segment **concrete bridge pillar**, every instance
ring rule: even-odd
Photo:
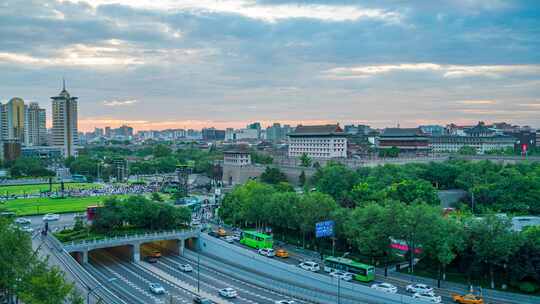
[[[88,262],[88,254],[89,256],[88,250],[84,250],[86,251],[82,251],[82,264],[87,264]]]
[[[133,260],[133,262],[138,263],[141,261],[140,254],[140,244],[138,243],[134,243],[136,244],[132,244]]]
[[[180,239],[177,241],[178,245],[178,254],[179,256],[183,256],[184,249],[185,245],[185,241],[184,239]]]

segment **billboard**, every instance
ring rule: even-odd
[[[317,238],[324,237],[329,237],[334,236],[334,230],[335,222],[333,221],[322,221],[324,222],[320,222],[316,223],[315,232]]]

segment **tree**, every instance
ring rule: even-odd
[[[463,146],[458,150],[458,154],[463,155],[476,155],[477,153],[477,152],[476,148],[469,146]]]
[[[489,215],[479,220],[471,219],[468,225],[469,238],[471,242],[472,251],[475,253],[477,262],[485,264],[488,268],[491,281],[491,288],[495,288],[494,277],[494,267],[507,263],[510,256],[516,252],[521,244],[518,234],[511,230],[511,222],[507,219],[500,218],[494,215]]]
[[[373,265],[376,258],[385,257],[385,267],[387,258],[390,254],[390,250],[392,231],[392,222],[394,219],[389,216],[389,210],[387,206],[374,203],[369,203],[362,207],[358,207],[353,210],[345,226],[345,234],[357,248],[358,252],[371,258]]]
[[[312,163],[312,159],[306,154],[308,153],[303,153],[300,158],[301,164],[301,166],[306,167],[310,167]]]
[[[303,243],[305,246],[305,241],[306,235],[313,232],[315,228],[315,224],[318,222],[330,219],[332,214],[337,207],[335,200],[330,196],[326,194],[318,192],[310,192],[300,197],[298,209],[300,212],[297,213],[299,228],[302,233],[303,239]]]
[[[421,201],[426,203],[430,205],[439,205],[440,201],[438,197],[436,189],[428,182],[423,180],[405,180],[394,184],[386,190],[386,196],[391,199],[400,201],[408,204],[412,203],[416,201]]]
[[[69,296],[73,289],[72,284],[66,284],[63,272],[56,267],[48,268],[45,262],[40,261],[32,270],[27,278],[23,281],[25,282],[23,291],[20,292],[20,299],[25,303],[48,304],[54,304],[61,303]]]
[[[400,202],[391,204],[392,212],[396,213],[393,215],[396,224],[392,226],[393,234],[397,239],[405,240],[409,249],[409,258],[410,256],[409,266],[412,272],[414,272],[414,260],[417,249],[419,245],[430,240],[433,226],[432,225],[440,216],[440,211],[439,207],[434,207],[422,202],[416,202],[408,206]]]
[[[286,182],[287,178],[285,174],[278,168],[266,167],[265,171],[262,173],[260,177],[261,181],[270,184],[277,184],[281,182]]]
[[[171,148],[166,145],[162,144],[159,144],[154,147],[153,152],[154,157],[158,158],[161,157],[166,157],[171,156],[172,152]]]
[[[514,282],[514,284],[518,284],[518,282],[526,282],[537,281],[536,286],[540,285],[540,226],[530,226],[522,232],[523,243],[519,249],[509,260],[509,266],[510,282]]]
[[[429,234],[427,238],[422,244],[425,254],[439,263],[439,270],[438,287],[440,287],[440,280],[446,280],[446,268],[465,247],[465,236],[462,223],[451,217],[438,217],[432,224],[431,234]]]
[[[37,177],[54,176],[54,172],[50,171],[51,170],[46,169],[44,165],[40,159],[31,157],[19,157],[11,164],[10,171],[10,175],[13,177]]]
[[[323,168],[317,171],[313,178],[315,184],[317,189],[322,192],[331,195],[335,200],[350,208],[350,204],[345,204],[348,200],[350,198],[349,193],[358,180],[358,175],[353,171],[341,164],[329,163]]]
[[[25,303],[48,304],[52,304],[63,303],[69,296],[68,303],[76,304],[80,304],[81,298],[74,295],[75,291],[73,286],[65,281],[63,274],[58,268],[48,268],[46,261],[39,260],[37,255],[32,251],[30,236],[24,232],[12,225],[10,221],[0,218],[0,302],[6,302],[10,303],[15,295]]]
[[[161,196],[158,192],[153,192],[151,195],[151,197],[152,201],[161,202],[163,202],[163,198]]]
[[[306,184],[306,177],[305,172],[303,169],[301,173],[299,176],[299,183],[302,187],[303,186]]]

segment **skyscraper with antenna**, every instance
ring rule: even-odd
[[[52,101],[52,142],[53,146],[58,146],[63,148],[63,153],[64,157],[75,156],[77,155],[78,140],[78,97],[72,97],[66,89],[65,79],[62,80],[62,90],[58,96],[51,97]]]

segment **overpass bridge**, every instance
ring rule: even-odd
[[[141,260],[141,247],[148,244],[165,249],[175,254],[182,255],[186,246],[193,248],[201,232],[196,228],[191,230],[177,230],[151,233],[147,233],[119,236],[103,239],[85,240],[72,242],[63,244],[64,250],[70,254],[81,263],[88,263],[88,255],[92,250],[122,248],[127,249],[123,252],[131,261],[138,262]]]

